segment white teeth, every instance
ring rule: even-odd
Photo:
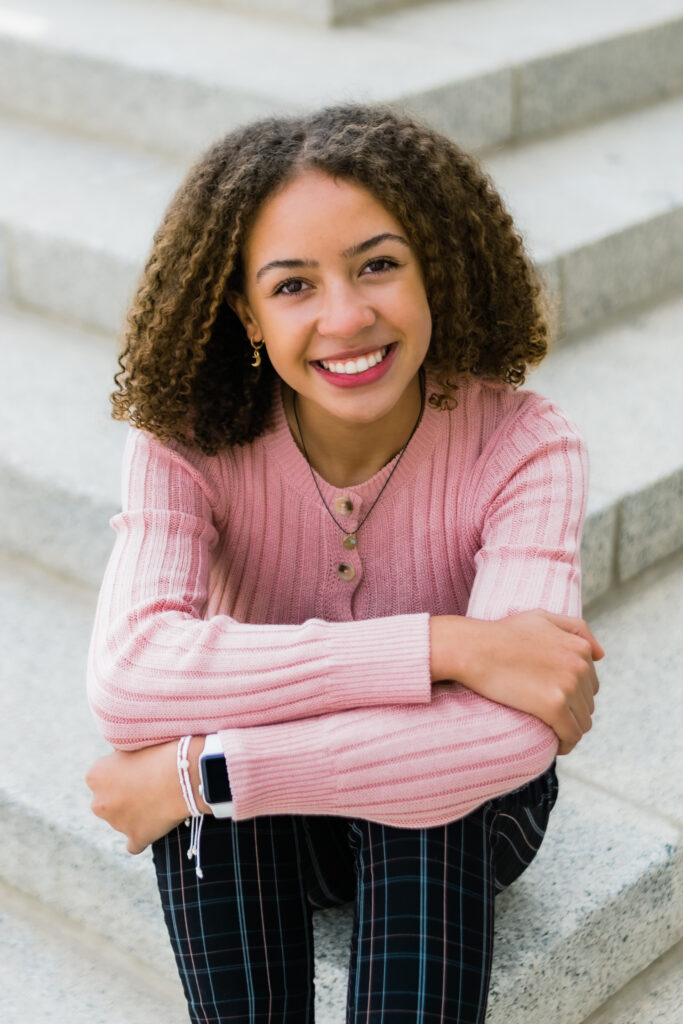
[[[349,360],[345,362],[328,362],[321,359],[320,363],[324,368],[330,372],[342,374],[354,374],[361,373],[381,362],[385,357],[388,351],[388,347],[385,347],[365,356],[360,357],[356,360]]]

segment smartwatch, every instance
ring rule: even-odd
[[[199,793],[210,808],[214,816],[218,818],[234,817],[234,806],[228,776],[225,757],[218,734],[210,734],[205,737],[205,742],[203,750],[199,757]]]

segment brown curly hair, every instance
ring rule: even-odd
[[[477,375],[521,385],[528,367],[540,362],[548,349],[549,319],[540,281],[498,193],[474,157],[431,128],[387,107],[342,105],[299,117],[265,119],[233,132],[215,144],[194,166],[173,198],[159,227],[131,307],[112,400],[114,417],[144,428],[163,440],[175,439],[211,455],[228,445],[248,443],[263,431],[268,416],[275,373],[264,349],[259,371],[251,367],[252,352],[244,328],[226,300],[227,293],[243,291],[241,250],[263,201],[308,167],[365,187],[401,222],[421,264],[434,327],[425,365],[434,370],[442,392],[429,396],[431,405],[451,408],[459,377]]]

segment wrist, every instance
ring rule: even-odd
[[[180,822],[188,816],[188,810],[179,779],[177,759],[178,741],[172,741],[161,745],[149,747],[139,752],[141,759],[140,785],[148,790],[156,810],[170,822]]]
[[[447,622],[450,616],[431,616],[429,624],[430,630],[430,671],[432,682],[435,683],[455,677],[449,675],[449,651],[447,643]]]
[[[462,616],[444,615],[430,617],[430,666],[432,682],[446,680],[457,681],[466,686],[470,687],[478,658],[482,629],[487,623]]]
[[[192,736],[186,754],[188,766],[185,778],[189,781],[197,810],[203,814],[210,814],[211,810],[202,798],[199,789],[200,778],[199,773],[199,757],[203,749],[204,741],[204,736]],[[175,784],[172,797],[174,809],[178,812],[178,817],[182,819],[191,815],[191,811],[184,793],[178,774],[177,765],[174,765]],[[172,748],[177,755],[178,743],[174,743]]]

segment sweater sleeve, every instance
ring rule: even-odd
[[[485,469],[473,500],[482,522],[480,545],[474,559],[476,572],[468,606],[468,617],[493,620],[536,608],[577,617],[581,612],[580,546],[587,498],[588,464],[585,444],[574,424],[550,401],[530,392],[513,422],[500,429],[484,454]]]
[[[188,733],[205,734],[226,728],[282,722],[352,708],[377,705],[427,703],[432,699],[429,666],[429,617],[425,614],[395,616],[378,620],[334,622],[312,619],[295,626],[243,624],[224,614],[206,618],[211,550],[218,537],[213,515],[217,499],[211,479],[181,453],[136,429],[130,434],[124,458],[123,511],[111,521],[117,536],[99,597],[88,662],[88,691],[90,704],[103,735],[114,746],[131,749],[157,743]]]
[[[437,685],[430,706],[347,711],[300,723],[221,733],[238,818],[268,813],[313,813],[358,816],[394,826],[429,827],[462,818],[485,801],[518,788],[548,769],[557,752],[557,736],[544,722],[455,685]],[[482,457],[485,464],[471,500],[479,503],[482,543],[475,556],[476,574],[467,614],[490,620],[535,608],[575,615],[580,614],[580,540],[586,500],[587,464],[584,442],[565,416],[546,401],[531,395],[515,422],[506,425]]]

